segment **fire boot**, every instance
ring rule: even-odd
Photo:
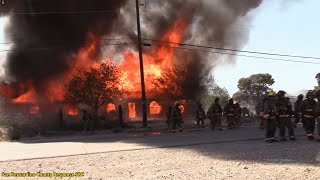
[[[265,138],[265,142],[268,143],[272,143],[272,140],[269,138]]]
[[[297,140],[296,139],[295,136],[290,136],[290,138],[289,139],[293,141]]]
[[[278,140],[282,141],[286,141],[288,140],[284,137],[282,137]]]
[[[274,142],[278,142],[278,140],[274,138],[271,138],[271,141]]]
[[[307,136],[308,140],[311,140],[309,141],[314,140],[314,138],[313,134],[308,134]]]

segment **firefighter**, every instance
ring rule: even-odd
[[[173,109],[172,106],[169,106],[168,110],[166,114],[166,118],[167,118],[166,122],[168,129],[170,128],[170,124],[172,109]]]
[[[285,97],[286,92],[284,91],[279,91],[277,94],[277,101],[276,105],[277,109],[278,125],[280,131],[279,132],[279,136],[281,141],[287,141],[286,137],[285,139],[285,132],[287,127],[288,129],[289,135],[289,139],[292,140],[296,140],[295,136],[294,135],[293,125],[291,120],[292,114],[292,106],[290,102],[290,98],[289,100],[286,98]]]
[[[196,115],[197,125],[199,128],[201,122],[201,126],[202,128],[206,127],[204,125],[205,116],[205,112],[203,108],[202,109],[202,105],[201,102],[198,106],[198,108],[196,112]]]
[[[306,95],[306,99],[303,101],[302,101],[300,109],[302,118],[304,120],[305,126],[305,130],[307,134],[307,138],[310,140],[313,140],[314,138],[315,123],[316,115],[316,109],[317,103],[314,99],[314,94],[312,90],[310,90]]]
[[[294,127],[296,128],[298,123],[300,122],[301,117],[301,113],[300,109],[301,103],[303,100],[304,96],[301,94],[300,94],[297,99],[297,100],[294,105],[294,119],[295,117],[294,123]],[[305,124],[303,120],[302,119],[303,128],[305,128]]]
[[[87,110],[83,109],[82,112],[83,128],[83,133],[85,136],[90,129],[91,129],[90,124],[93,124],[91,123],[92,119],[91,115]]]
[[[290,117],[288,120],[288,122],[287,126],[289,135],[289,139],[294,141],[295,140],[296,140],[294,133],[294,122],[292,120],[293,115],[294,115],[292,104],[290,101],[290,98],[288,97],[286,97],[286,101],[288,112],[288,113]]]
[[[178,125],[179,131],[180,132],[182,132],[183,131],[182,126],[182,115],[181,111],[179,107],[181,106],[179,105],[181,104],[177,103],[176,104],[172,110],[171,115],[171,128],[173,132],[176,132],[176,128]]]
[[[267,98],[265,96],[262,100],[262,102],[259,102],[256,107],[256,113],[259,120],[260,118],[259,129],[264,129],[264,120],[263,116],[264,112],[263,107],[264,109],[264,103],[265,103]]]
[[[263,119],[264,117],[265,135],[265,141],[269,143],[276,142],[278,141],[274,138],[277,126],[277,119],[276,115],[277,111],[276,106],[276,93],[273,91],[269,91],[271,92],[268,92],[266,100],[264,104],[264,114]]]
[[[318,136],[317,142],[320,142],[320,89],[319,92],[318,90],[316,94],[317,98],[317,122]]]
[[[235,119],[236,107],[235,107],[233,99],[231,98],[228,103],[225,107],[224,109],[224,113],[227,119],[228,124],[228,128],[231,129],[235,128]]]
[[[207,116],[210,120],[211,129],[214,130],[217,126],[219,130],[222,130],[221,124],[222,110],[222,109],[219,103],[219,98],[216,98],[210,107],[207,113]]]
[[[242,108],[241,109],[240,105],[238,101],[235,105],[235,125],[236,127],[240,127],[241,126],[241,122]]]

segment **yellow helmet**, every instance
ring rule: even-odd
[[[271,97],[277,96],[276,95],[276,93],[272,90],[268,92],[268,96]]]

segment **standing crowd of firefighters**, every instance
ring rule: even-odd
[[[206,113],[204,109],[203,108],[201,103],[199,104],[196,112],[196,116],[197,126],[200,127],[205,127],[205,120],[208,118],[210,121],[210,126],[212,130],[213,130],[217,129],[222,130],[221,121],[222,123],[222,117],[225,116],[227,120],[228,126],[229,129],[233,129],[238,127],[242,124],[241,121],[242,109],[239,104],[240,103],[234,103],[233,99],[230,99],[226,106],[222,109],[221,105],[219,103],[219,98],[216,98]],[[179,132],[183,131],[182,124],[183,124],[182,115],[179,102],[178,104],[177,102],[174,107],[169,107],[167,114],[167,121],[168,129],[173,131],[174,132],[176,131],[178,126],[178,128]]]
[[[301,119],[304,128],[307,134],[307,138],[310,140],[314,140],[314,133],[317,120],[318,137],[316,141],[320,142],[320,91],[315,94],[314,91],[308,91],[305,101],[302,94],[298,95],[298,99],[295,103],[293,108],[290,102],[290,98],[285,96],[287,92],[280,90],[277,94],[273,91],[268,92],[265,98],[256,107],[256,112],[259,118],[261,119],[260,128],[265,130],[265,141],[269,143],[280,141],[287,141],[286,134],[286,128],[288,131],[289,140],[296,140],[294,130]],[[222,131],[221,121],[222,123],[222,117],[225,117],[227,121],[229,129],[233,129],[241,126],[241,121],[242,109],[238,103],[235,103],[231,98],[223,109],[219,103],[219,98],[216,98],[206,113],[205,112],[201,104],[199,104],[196,113],[197,126],[205,127],[205,121],[208,117],[210,121],[210,126],[212,130],[218,129]],[[167,121],[168,129],[174,132],[178,129],[179,132],[183,131],[182,124],[183,124],[182,115],[179,102],[173,107],[169,107],[167,114]],[[275,138],[276,130],[279,129],[279,139]],[[317,97],[318,101],[313,100]],[[294,117],[294,121],[292,121],[292,117]]]
[[[256,111],[259,116],[261,120],[260,127],[261,129],[265,129],[265,141],[269,143],[275,142],[279,141],[275,138],[275,134],[278,126],[279,131],[279,135],[280,141],[287,141],[285,134],[286,134],[286,129],[288,129],[289,140],[296,140],[294,129],[297,128],[297,124],[301,121],[306,132],[308,140],[314,140],[314,133],[317,120],[318,137],[316,141],[320,142],[320,91],[315,94],[311,89],[306,95],[306,99],[303,100],[304,97],[301,93],[298,97],[298,99],[295,103],[293,109],[289,97],[285,97],[286,92],[281,90],[277,93],[270,91],[261,103],[257,104]],[[317,98],[318,102],[313,99]],[[294,117],[294,121],[292,121],[292,117]]]

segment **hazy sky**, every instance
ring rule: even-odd
[[[251,28],[249,43],[242,50],[246,50],[266,52],[285,54],[320,57],[320,34],[320,25],[319,21],[320,13],[319,9],[320,5],[320,0],[302,0],[296,1],[290,0],[289,3],[280,3],[280,0],[265,0],[263,5],[255,12],[255,18],[252,24],[253,28],[244,26],[239,28]],[[313,89],[316,84],[315,75],[320,72],[320,65],[276,61],[243,57],[238,57],[235,65],[221,65],[214,72],[217,83],[227,89],[231,95],[238,90],[237,85],[238,80],[242,77],[246,77],[256,73],[270,73],[276,81],[273,87],[276,91],[282,89],[293,94],[302,89]],[[320,63],[320,60],[279,57],[274,58],[299,60],[304,61],[310,61]],[[253,55],[257,57],[262,55]]]

